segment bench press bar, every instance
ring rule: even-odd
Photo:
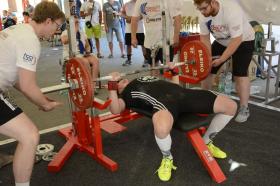
[[[41,88],[42,93],[46,94],[69,89],[74,89],[78,88],[78,83],[74,80],[72,80],[68,82],[70,83],[64,83],[57,85]],[[120,76],[123,77],[135,74],[149,71],[154,70],[167,69],[170,67],[167,65],[163,65],[165,66],[160,66],[148,68],[141,70],[137,70],[124,73],[121,73]],[[107,81],[111,79],[113,77],[109,75],[108,76],[104,76],[96,79],[97,80],[93,80],[93,82]],[[179,62],[175,63],[175,67],[181,66],[187,64],[194,64],[195,62],[193,59],[192,61],[186,62]],[[212,60],[217,59],[221,56],[212,56]]]
[[[64,83],[57,85],[47,87],[43,88],[41,88],[42,93],[46,94],[59,91],[61,90],[74,89],[79,88],[77,83],[76,80],[72,79],[69,83]],[[127,76],[130,75],[139,73],[148,71],[161,69],[165,69],[169,68],[166,64],[165,66],[161,66],[140,70],[130,71],[132,72],[121,73],[121,77]],[[109,75],[110,76],[106,76],[98,78],[95,80],[92,81],[94,82],[103,81],[107,81],[111,79],[113,77]],[[181,62],[179,63],[175,63],[175,67],[178,66],[180,66],[186,64],[185,62]]]

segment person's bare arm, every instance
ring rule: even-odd
[[[234,51],[235,52],[242,42],[242,35],[239,36],[235,38],[232,38],[229,44],[226,49],[223,53],[221,57],[219,58],[224,61],[228,59],[229,57],[233,55]]]
[[[28,70],[19,67],[18,73],[19,77],[18,79],[19,79],[15,87],[16,88],[20,91],[32,102],[36,105],[42,110],[44,111],[48,111],[52,110],[59,105],[61,105],[61,103],[54,101],[50,99],[43,94],[40,89],[37,85],[36,80],[36,76],[35,72]]]
[[[101,26],[102,22],[103,17],[102,18],[103,14],[102,16],[102,11],[100,9],[99,14],[99,23]]]
[[[237,49],[240,45],[242,42],[242,35],[235,38],[232,38],[229,44],[226,49],[221,56],[217,59],[213,60],[212,65],[214,66],[218,66],[228,59]]]
[[[138,27],[138,24],[140,17],[134,17],[134,15],[131,19],[131,44],[135,47],[137,47],[137,40],[136,35]]]
[[[209,52],[210,56],[212,56],[211,47],[210,34],[206,35],[200,35],[200,41],[204,44],[205,44]]]
[[[181,15],[177,15],[179,16],[175,16],[174,19],[174,39],[173,37],[174,41],[174,46],[178,46],[179,42],[179,36],[181,28]]]
[[[87,39],[85,41],[85,46],[86,54],[90,54],[91,52],[91,48],[89,43]]]
[[[127,23],[131,23],[131,19],[132,17],[127,15],[126,13],[125,6],[126,5],[124,5],[121,10],[120,15],[122,17],[126,20]]]
[[[103,9],[103,21],[105,29],[105,32],[108,32],[108,28],[106,20],[106,14]]]

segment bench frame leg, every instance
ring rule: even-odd
[[[218,183],[221,183],[226,180],[226,177],[215,159],[211,154],[208,149],[208,148],[204,142],[203,139],[200,134],[198,129],[194,129],[185,133],[186,137],[188,138],[195,150],[202,162],[204,166],[207,170],[213,180]]]

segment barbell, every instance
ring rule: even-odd
[[[93,82],[102,81],[106,81],[110,80],[113,76],[106,76],[102,77],[92,80],[89,69],[87,64],[79,58],[71,58],[66,65],[65,75],[67,83],[63,83],[58,85],[47,87],[41,89],[42,93],[46,94],[49,93],[68,89],[70,97],[75,106],[83,110],[92,107],[94,84],[93,86]],[[206,78],[209,73],[211,69],[210,58],[207,48],[204,44],[199,41],[191,41],[186,43],[181,50],[180,59],[182,62],[175,63],[174,66],[180,66],[182,71],[183,75],[188,82],[193,83],[197,83],[202,80]],[[165,65],[161,66],[154,67],[122,73],[119,75],[125,76],[153,70],[169,68]]]

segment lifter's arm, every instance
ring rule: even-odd
[[[117,91],[113,90],[110,90],[109,93],[109,100],[110,98],[112,102],[111,103],[109,107],[111,113],[114,114],[118,114],[122,112],[124,109],[125,111],[125,105],[124,101],[120,98],[118,98]]]
[[[125,111],[125,102],[122,100],[124,99],[118,98],[117,90],[109,90],[108,88],[109,92],[109,100],[110,98],[112,102],[111,103],[109,107],[110,110],[112,114],[118,114],[122,112],[124,109]],[[116,72],[114,72],[110,74],[112,77],[111,81],[113,82],[117,82],[121,78],[120,73]]]
[[[42,110],[44,111],[48,111],[52,110],[56,107],[60,105],[61,105],[61,103],[48,99],[41,91],[36,82],[36,77],[35,72],[19,67],[18,74],[19,76],[17,84],[16,83],[15,88],[22,92],[28,99],[36,105]]]

